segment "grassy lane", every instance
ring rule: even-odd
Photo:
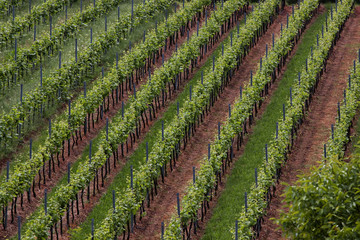
[[[244,203],[244,192],[249,190],[254,181],[254,169],[260,165],[263,161],[264,155],[264,147],[265,143],[269,142],[274,133],[276,122],[282,110],[282,105],[289,97],[289,89],[297,77],[297,74],[300,70],[299,66],[303,63],[310,52],[310,48],[316,41],[316,34],[321,29],[322,25],[325,21],[325,14],[321,14],[316,20],[307,30],[298,46],[296,53],[287,65],[287,68],[264,113],[261,119],[257,121],[253,128],[253,133],[249,138],[243,153],[234,164],[231,174],[227,178],[225,188],[221,194],[211,217],[206,226],[204,235],[202,239],[231,239],[232,235],[229,230],[234,223],[238,212],[240,212]]]
[[[130,46],[128,40],[132,42],[132,45],[137,42],[142,40],[144,30],[155,28],[155,21],[162,21],[164,18],[164,14],[159,14],[152,19],[149,19],[146,24],[142,24],[132,31],[129,37],[107,51],[106,55],[103,55],[101,63],[94,70],[93,74],[89,73],[87,77],[82,80],[87,82],[87,90],[89,91],[92,87],[91,82],[92,80],[102,76],[102,67],[104,67],[105,74],[106,76],[106,70],[113,66],[115,62],[117,52],[121,55],[122,52]],[[49,118],[55,119],[62,111],[57,110],[67,101],[63,99],[63,100],[55,103],[54,106],[47,106],[43,118],[35,115],[35,123],[33,122],[31,126],[26,125],[25,130],[22,134],[29,134],[32,130],[41,131],[41,134],[37,134],[36,139],[39,138],[45,141],[46,135],[48,117]],[[105,20],[102,18],[91,24],[78,33],[78,52],[90,44],[90,28],[93,27],[93,41],[95,41],[98,35],[104,33]],[[7,90],[7,94],[3,96],[0,96],[0,112],[8,112],[13,105],[20,101],[20,84],[18,84],[13,88]],[[64,63],[74,58],[75,47],[74,39],[68,39],[63,47],[62,54],[62,62]],[[57,69],[59,65],[59,60],[57,52],[56,56],[48,57],[47,62],[43,68],[43,77],[48,76],[53,71]],[[29,75],[29,78],[24,86],[24,94],[31,91],[36,86],[40,83],[40,71],[37,70]],[[18,141],[15,140],[11,147],[5,150],[1,145],[0,148],[0,159],[4,157],[8,154],[17,150]],[[114,23],[117,18],[117,9],[111,12],[113,13],[108,15],[108,30],[110,27],[112,22]],[[120,4],[120,8],[123,13],[131,11],[131,2],[127,1],[127,3]],[[71,89],[70,91],[75,95],[79,89]],[[170,7],[169,14],[173,14],[173,7]],[[134,3],[142,2],[142,0],[135,0]],[[35,147],[39,144],[34,143],[33,147]],[[57,115],[53,116],[57,111]]]
[[[213,56],[218,57],[222,48],[220,44],[215,50],[211,57],[210,55],[204,65],[200,68],[194,76],[186,85],[183,90],[176,99],[172,100],[165,113],[161,117],[157,116],[157,120],[146,134],[143,141],[139,145],[132,155],[126,157],[126,162],[121,171],[117,175],[105,193],[103,194],[98,203],[92,210],[85,221],[77,228],[71,230],[72,239],[82,239],[91,233],[91,219],[93,218],[95,223],[93,228],[97,228],[108,212],[108,210],[112,205],[112,193],[113,189],[118,191],[127,188],[127,181],[126,181],[130,174],[130,165],[135,169],[145,163],[146,153],[146,142],[148,142],[149,152],[151,152],[152,147],[161,136],[162,121],[164,121],[164,129],[168,125],[177,114],[177,102],[179,102],[180,109],[188,98],[191,85],[193,89],[196,85],[201,84],[201,71],[212,68]],[[92,150],[94,152],[96,151],[99,134],[98,138],[94,139]],[[88,146],[83,155],[83,161],[88,155]],[[230,41],[229,37],[223,43]],[[95,142],[95,148],[93,147]]]

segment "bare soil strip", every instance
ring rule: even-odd
[[[260,38],[255,47],[250,50],[249,54],[245,57],[243,62],[230,83],[225,89],[212,108],[210,113],[205,119],[203,123],[196,129],[196,133],[190,140],[185,150],[181,153],[172,174],[168,169],[168,176],[165,180],[165,183],[159,185],[158,194],[151,203],[150,208],[146,208],[146,216],[134,226],[134,233],[130,235],[130,239],[159,239],[161,234],[161,222],[167,222],[175,211],[176,207],[176,193],[180,193],[180,198],[185,192],[188,185],[192,180],[192,169],[194,165],[198,169],[203,156],[207,154],[208,144],[212,142],[217,132],[218,122],[224,122],[228,116],[228,104],[232,104],[239,96],[240,92],[239,90],[242,85],[250,79],[250,71],[255,71],[260,58],[265,54],[266,44],[270,44],[272,40],[272,33],[280,34],[281,24],[286,24],[287,14],[291,13],[291,7],[286,7],[274,21],[265,34]]]
[[[360,40],[360,8],[358,5],[349,19],[346,23],[340,38],[331,55],[327,63],[326,71],[320,81],[310,106],[308,114],[300,129],[293,149],[286,164],[282,170],[281,182],[293,185],[298,178],[297,175],[308,172],[310,167],[317,164],[321,159],[323,152],[323,145],[326,141],[330,132],[330,127],[334,122],[337,115],[337,103],[344,97],[342,95],[347,83],[347,78],[352,61],[357,57],[358,44]],[[277,192],[272,201],[264,223],[260,235],[260,239],[282,239],[282,232],[276,228],[280,227],[269,219],[279,217],[279,210],[283,208],[282,199],[282,195],[286,186],[280,183],[277,187]]]
[[[21,216],[22,221],[31,215],[33,211],[43,203],[43,200],[45,189],[48,189],[48,193],[52,189],[67,172],[67,164],[76,162],[80,158],[89,142],[99,134],[100,130],[104,128],[106,124],[106,118],[108,118],[111,123],[111,120],[121,108],[121,103],[113,105],[110,97],[109,111],[105,112],[103,118],[96,122],[90,132],[88,131],[86,137],[82,132],[82,140],[78,139],[78,145],[75,144],[73,148],[71,148],[71,155],[68,157],[67,149],[68,150],[67,144],[65,144],[65,161],[62,161],[60,156],[60,166],[57,168],[57,161],[55,155],[55,172],[52,172],[51,179],[47,178],[45,185],[41,179],[41,188],[38,187],[39,177],[38,175],[35,180],[36,184],[35,190],[36,198],[31,195],[31,201],[29,204],[27,197],[27,193],[24,191],[24,202],[22,208],[20,205],[20,199],[18,199],[16,208],[17,212],[13,216]],[[96,195],[90,198],[90,204],[85,204],[85,209],[81,210],[80,219],[83,219],[101,196],[102,192],[106,191],[106,186],[109,186],[112,180],[121,169],[122,162],[119,167],[111,171],[106,180],[103,188],[99,188],[99,194]],[[12,236],[17,233],[17,217],[14,217],[14,221],[10,224],[11,218],[11,204],[9,204],[8,211],[8,225],[6,231],[1,226],[0,231],[0,239]],[[129,149],[129,153],[125,153],[125,160],[137,147],[147,132],[156,120],[154,118],[153,121],[149,121],[149,126],[141,129],[141,134],[137,142],[133,144],[133,148]],[[167,51],[165,52],[163,47],[164,59],[165,61],[169,59],[175,50],[175,46],[168,47]],[[151,69],[151,73],[162,65],[162,59],[160,56]],[[178,95],[184,88],[187,80],[183,80],[178,91],[172,94],[172,99]],[[179,35],[177,43],[179,46],[187,40],[187,34],[183,36]],[[168,100],[163,108],[157,112],[156,116],[158,119],[165,110],[166,110],[170,100]],[[121,101],[127,102],[128,97],[132,95],[132,91],[125,92],[121,100]],[[148,80],[146,76],[145,78],[141,79],[138,84],[135,83],[137,89]],[[190,30],[189,28],[190,36],[196,32],[196,23]],[[210,56],[219,43],[212,48],[204,58]],[[198,64],[197,68],[201,67],[206,62],[203,60]],[[200,26],[201,27],[205,19],[201,19]],[[48,164],[46,164],[46,174],[48,171]],[[73,140],[71,139],[71,145],[73,144]],[[96,112],[93,116],[96,117]],[[228,35],[225,33],[224,37]],[[191,79],[191,74],[189,79]]]

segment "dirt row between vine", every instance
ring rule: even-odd
[[[48,164],[46,164],[46,185],[41,180],[41,187],[39,190],[38,183],[39,176],[37,175],[35,182],[36,182],[35,192],[37,197],[35,198],[31,195],[31,203],[28,202],[26,191],[24,194],[24,203],[22,209],[20,205],[20,198],[17,202],[17,212],[16,216],[21,216],[22,222],[33,213],[33,211],[43,203],[43,197],[46,188],[49,192],[67,172],[67,163],[74,164],[81,156],[86,147],[90,142],[90,140],[94,139],[105,126],[106,124],[106,118],[109,118],[109,122],[111,125],[111,120],[121,109],[121,101],[125,101],[134,93],[131,91],[126,92],[124,89],[124,94],[118,104],[113,105],[110,99],[109,111],[105,112],[104,113],[103,119],[99,119],[91,130],[87,132],[87,135],[82,134],[82,140],[78,139],[78,145],[74,145],[74,148],[71,148],[71,153],[69,157],[67,150],[68,150],[67,143],[65,145],[65,152],[64,150],[65,161],[62,161],[60,155],[60,167],[56,167],[57,163],[56,156],[54,156],[55,166],[56,171],[52,172],[51,179],[48,178]],[[11,202],[8,208],[8,225],[6,231],[2,227],[0,233],[0,238],[11,237],[17,233],[17,217],[14,217],[13,223],[10,223],[11,219]],[[89,212],[93,205],[93,202],[97,202],[97,201],[115,176],[121,169],[119,166],[118,168],[111,171],[111,176],[108,176],[105,187],[99,189],[100,194],[90,197],[90,204],[85,206],[85,209],[80,212]],[[142,128],[140,137],[130,150],[128,153],[124,153],[125,157],[130,156],[145,135],[156,119],[152,122],[149,121],[149,127]],[[175,51],[175,45],[173,45],[164,52],[164,61],[168,60]],[[188,80],[183,79],[179,88],[176,92],[172,94],[172,100],[184,89],[185,84]],[[162,59],[160,56],[151,67],[152,73],[162,65]],[[166,105],[156,113],[157,119],[164,112],[169,104],[169,98],[165,103]],[[146,76],[137,83],[135,81],[135,85],[137,89],[147,81],[148,75],[147,73]],[[187,33],[183,37],[179,36],[177,43],[180,47],[187,39]],[[189,31],[190,38],[196,31],[196,24]],[[211,55],[217,45],[209,51],[205,58]],[[201,27],[205,19],[201,18],[199,22],[200,27]],[[197,67],[201,67],[206,61],[202,60]],[[73,144],[73,140],[71,138],[71,145]],[[96,112],[93,116],[96,117]]]
[[[360,8],[358,5],[346,23],[339,40],[336,45],[327,62],[326,71],[320,80],[319,84],[311,102],[309,110],[304,122],[300,128],[292,151],[288,159],[286,164],[282,169],[282,175],[279,181],[293,185],[298,178],[297,174],[308,173],[311,166],[317,165],[317,162],[321,160],[323,153],[323,145],[329,137],[331,124],[333,124],[337,115],[337,103],[343,99],[343,91],[347,86],[349,70],[353,62],[356,58],[360,40]],[[260,239],[280,239],[284,238],[281,230],[277,229],[279,226],[269,219],[274,218],[279,218],[279,210],[285,210],[282,201],[285,198],[281,196],[284,192],[286,186],[280,183],[276,185],[277,191],[272,201],[266,217],[264,217],[265,221],[262,226],[262,230],[260,234]]]
[[[208,144],[212,142],[217,134],[217,130],[218,122],[224,122],[228,116],[228,104],[233,104],[238,98],[240,94],[240,87],[250,80],[250,71],[255,72],[260,59],[265,54],[266,44],[270,44],[272,40],[272,33],[280,34],[281,24],[286,24],[287,14],[291,13],[291,7],[286,7],[274,21],[265,34],[261,36],[255,47],[250,50],[249,54],[245,57],[243,62],[212,108],[210,112],[204,119],[204,120],[196,130],[195,134],[189,141],[185,150],[182,150],[173,172],[168,169],[168,177],[165,178],[165,183],[159,184],[158,194],[150,204],[150,208],[146,208],[146,216],[134,226],[134,233],[130,235],[130,239],[160,239],[161,233],[161,222],[168,223],[171,217],[176,211],[176,193],[180,194],[181,201],[187,187],[192,182],[193,166],[198,170],[202,159],[207,155],[208,148]]]

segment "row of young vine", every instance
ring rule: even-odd
[[[124,0],[98,0],[98,2],[91,7],[86,8],[85,10],[76,14],[62,24],[55,28],[49,33],[44,33],[28,47],[15,49],[15,57],[4,63],[0,70],[1,88],[5,89],[6,87],[16,83],[16,79],[23,77],[29,70],[33,68],[35,64],[40,64],[47,55],[60,48],[63,41],[68,38],[73,36],[83,27],[88,23],[105,14],[120,4]],[[103,41],[108,38],[119,39],[123,34],[124,38],[130,29],[138,25],[141,21],[155,15],[154,14],[159,10],[166,8],[171,5],[174,1],[170,1],[166,4],[159,5],[159,1],[150,0],[150,4],[138,4],[133,11],[132,14],[127,14],[123,16],[118,16],[118,20],[108,33],[102,34]],[[9,32],[11,33],[3,33],[3,38],[9,38],[11,39],[16,37],[15,33]],[[91,60],[86,60],[87,63],[93,62],[94,59],[97,64],[99,58],[94,55]],[[113,41],[107,44],[110,46],[102,46],[102,50],[109,48],[117,41]],[[87,48],[95,48],[97,54],[96,46],[102,43],[99,40],[97,45],[91,45]],[[89,54],[82,53],[79,60],[81,65],[81,58]],[[75,58],[68,68],[77,63]],[[34,19],[33,25],[36,21],[40,21],[41,17],[39,15],[38,19]],[[58,1],[59,8],[62,6],[60,1]],[[71,71],[80,71],[75,68]]]
[[[241,7],[245,4],[245,1],[233,1],[232,3],[226,2],[222,10],[217,10],[215,15],[211,16],[205,27],[202,27],[197,35],[192,37],[185,46],[180,47],[175,55],[153,74],[146,85],[143,86],[130,100],[130,106],[124,113],[123,117],[113,120],[108,129],[108,134],[101,139],[99,150],[88,161],[80,166],[77,172],[73,175],[69,184],[60,187],[53,198],[49,199],[48,210],[48,214],[41,213],[39,218],[29,221],[29,229],[25,237],[31,238],[34,236],[47,236],[49,227],[52,229],[53,225],[60,221],[61,223],[62,215],[69,209],[69,202],[78,197],[78,192],[90,187],[91,180],[98,183],[98,171],[104,166],[109,167],[110,156],[118,157],[117,151],[118,145],[127,141],[128,135],[136,126],[139,118],[147,108],[149,103],[153,100],[148,97],[154,97],[149,92],[155,93],[155,97],[160,96],[161,92],[164,92],[164,88],[159,87],[172,79],[167,74],[175,67],[174,77],[187,67],[192,60],[200,55],[195,49],[201,49],[201,47],[210,44],[214,39],[221,26],[226,22],[229,17],[233,18],[234,9]],[[132,110],[140,106],[145,106],[138,114]],[[123,127],[128,127],[128,130],[124,130]],[[236,9],[235,14],[240,12]],[[227,28],[221,28],[225,31]]]
[[[194,225],[194,232],[197,226],[198,214],[201,206],[201,219],[203,219],[203,208],[207,208],[205,202],[209,201],[212,197],[212,190],[217,188],[217,184],[221,177],[221,167],[223,172],[225,167],[232,159],[233,152],[232,147],[235,141],[236,136],[238,136],[238,142],[243,137],[246,132],[246,124],[248,117],[250,124],[254,107],[262,98],[263,89],[267,90],[269,86],[274,79],[274,73],[284,62],[295,42],[300,36],[300,31],[303,30],[306,24],[311,17],[313,12],[317,10],[318,1],[305,0],[297,10],[289,18],[287,26],[276,41],[272,49],[266,55],[260,66],[258,71],[254,76],[252,82],[245,87],[241,97],[235,104],[231,111],[231,115],[223,125],[220,137],[216,136],[215,140],[211,147],[211,155],[204,160],[196,176],[196,181],[188,187],[181,203],[180,215],[177,214],[173,216],[165,231],[164,239],[182,239],[181,233],[187,233],[187,237],[190,237],[190,230],[193,223]],[[185,229],[189,226],[189,230]]]
[[[79,53],[78,59],[73,59],[69,64],[64,64],[61,68],[54,72],[47,78],[42,81],[42,85],[38,87],[26,95],[21,102],[17,104],[7,113],[1,116],[0,121],[0,137],[1,143],[5,145],[14,138],[16,137],[16,132],[19,124],[25,125],[25,119],[31,124],[31,115],[39,114],[46,102],[52,102],[61,95],[61,99],[66,99],[70,98],[68,91],[70,87],[81,83],[79,80],[86,74],[88,70],[93,68],[99,62],[104,51],[115,44],[119,38],[124,38],[130,29],[140,24],[144,20],[169,7],[175,1],[155,0],[147,0],[145,5],[141,4],[136,6],[133,13],[123,14],[114,26],[102,35],[85,50]],[[112,75],[116,74],[115,66],[111,72]],[[137,67],[144,64],[143,61],[138,63]],[[98,94],[97,98],[105,97]],[[152,48],[144,50],[151,52]]]
[[[265,213],[271,199],[271,186],[275,192],[275,185],[281,174],[281,166],[286,162],[287,154],[293,145],[297,130],[304,120],[305,114],[320,78],[323,72],[330,53],[340,36],[340,33],[350,13],[354,3],[354,0],[342,0],[341,3],[336,5],[336,11],[331,10],[330,14],[329,22],[326,22],[326,29],[319,33],[319,37],[312,53],[307,60],[298,78],[293,84],[291,97],[287,104],[287,108],[278,123],[278,129],[273,139],[269,145],[263,166],[258,170],[257,181],[251,188],[250,192],[247,196],[247,204],[239,215],[238,220],[235,225],[235,230],[232,228],[234,238],[246,239],[250,239],[257,235],[261,227],[262,217]]]
[[[98,82],[94,88],[76,102],[71,113],[71,118],[79,119],[87,114],[87,109],[96,108],[101,104],[104,96],[114,93],[114,85],[116,88],[116,103],[121,95],[121,87],[126,75],[131,75],[136,68],[141,66],[147,58],[151,58],[156,52],[166,44],[165,40],[170,37],[170,46],[178,34],[178,28],[185,28],[194,17],[194,15],[203,11],[205,5],[211,4],[211,0],[197,0],[185,5],[185,8],[173,16],[169,18],[167,22],[159,25],[157,31],[153,31],[148,34],[145,42],[138,45],[120,59],[121,65],[118,70],[115,66],[109,75],[105,78]],[[77,122],[73,119],[69,127],[68,120],[60,118],[53,124],[49,130],[49,135],[44,144],[39,147],[39,152],[34,154],[30,160],[25,164],[14,167],[14,172],[9,174],[9,180],[3,179],[1,184],[0,197],[2,206],[6,206],[9,201],[17,196],[32,185],[35,185],[33,180],[37,173],[45,163],[50,155],[53,162],[53,154],[59,157],[59,153],[62,149],[62,157],[64,160],[64,141],[70,138],[71,134],[84,123],[84,118]],[[89,125],[85,124],[83,133],[86,135],[87,130],[90,131],[90,116],[89,118]],[[75,134],[81,138],[81,129]],[[88,102],[92,100],[93,106]],[[45,179],[45,173],[43,177]]]
[[[49,0],[36,6],[31,9],[31,13],[26,14],[22,16],[21,15],[17,16],[13,21],[13,19],[9,20],[5,24],[0,27],[0,44],[3,45],[8,43],[12,41],[19,35],[29,27],[31,27],[42,19],[46,18],[59,12],[63,10],[65,5],[68,5],[78,0]],[[11,6],[15,8],[15,5]]]
[[[41,63],[46,55],[58,49],[66,38],[71,37],[80,29],[88,23],[114,9],[122,0],[99,0],[93,7],[89,7],[70,18],[65,22],[52,30],[51,34],[47,33],[43,33],[41,37],[36,40],[30,47],[26,48],[18,49],[15,57],[3,65],[0,69],[0,86],[4,89],[14,83],[16,79],[21,77],[36,64]],[[116,23],[105,33],[100,35],[100,39],[93,43],[83,52],[79,53],[79,59],[74,59],[69,63],[49,77],[56,81],[59,75],[66,75],[69,70],[78,75],[88,69],[95,64],[99,62],[99,55],[115,44],[119,40],[125,38],[130,30],[137,26],[143,21],[153,16],[157,13],[171,6],[175,1],[147,0],[144,5],[143,3],[132,6],[132,13],[124,14],[119,15]],[[54,95],[45,95],[46,91],[44,95],[50,97]]]
[[[184,148],[188,140],[195,129],[196,123],[203,119],[216,99],[231,77],[230,71],[234,65],[239,65],[243,57],[254,44],[260,35],[266,30],[269,19],[279,7],[279,1],[271,1],[271,4],[266,4],[266,7],[257,8],[248,16],[246,26],[241,28],[233,41],[231,49],[224,49],[224,56],[217,61],[212,70],[209,70],[203,79],[203,83],[194,89],[190,99],[186,101],[183,108],[179,109],[179,114],[174,119],[169,126],[165,128],[162,134],[163,136],[161,141],[156,142],[146,162],[137,170],[133,172],[128,180],[128,186],[122,191],[117,193],[117,199],[114,209],[109,210],[108,214],[99,227],[95,230],[94,235],[94,239],[112,238],[121,233],[125,235],[126,225],[130,233],[137,212],[140,208],[140,215],[145,209],[144,205],[145,201],[150,202],[150,195],[157,192],[157,180],[160,175],[164,178],[164,172],[168,163],[170,164],[170,169],[174,165],[179,153],[181,146],[181,140],[184,139]],[[229,9],[235,9],[231,5],[229,0]]]
[[[337,158],[343,160],[347,145],[350,140],[350,128],[351,128],[353,119],[354,119],[360,104],[360,65],[360,58],[359,56],[358,61],[354,60],[353,66],[351,68],[347,87],[344,91],[344,98],[339,106],[338,111],[338,115],[335,123],[332,128],[332,132],[330,137],[325,146],[326,151],[325,162],[329,159]],[[360,50],[359,55],[360,57]]]

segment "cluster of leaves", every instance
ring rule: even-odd
[[[318,167],[313,168],[310,176],[303,176],[297,181],[296,186],[291,186],[286,190],[285,197],[286,206],[290,209],[286,214],[282,213],[278,222],[281,226],[285,234],[293,239],[360,239],[360,156],[356,155],[351,158],[349,163],[340,160],[334,155],[328,158],[329,162]]]
[[[320,166],[313,168],[310,175],[303,175],[295,185],[288,188],[285,193],[285,207],[290,210],[286,213],[282,213],[278,222],[286,234],[295,239],[325,238],[336,239],[360,239],[360,156],[356,155],[351,158],[349,163],[343,160],[346,146],[350,139],[348,133],[360,103],[360,63],[356,62],[350,76],[350,83],[345,91],[345,95],[340,108],[340,119],[338,115],[333,131],[327,143],[327,153],[326,157]]]
[[[338,33],[350,14],[353,4],[353,0],[342,0],[342,3],[337,5],[337,10],[333,12],[333,16],[327,24],[327,30],[324,31],[324,37],[320,31],[319,45],[315,45],[313,53],[308,57],[308,65],[303,67],[301,74],[301,83],[299,84],[298,79],[294,82],[292,100],[288,101],[285,118],[279,118],[278,137],[275,135],[268,149],[268,161],[264,161],[263,167],[258,174],[258,186],[253,185],[248,196],[248,205],[247,212],[244,206],[239,218],[239,222],[238,237],[242,239],[251,239],[254,233],[252,228],[256,223],[259,218],[263,216],[266,211],[268,204],[266,196],[270,187],[276,184],[276,174],[277,170],[284,162],[291,145],[291,134],[295,127],[304,116],[305,103],[311,94],[311,90],[315,85],[323,69],[325,60],[328,56],[329,52]],[[314,230],[321,230],[320,223],[308,222],[309,220],[306,215],[294,211],[294,213],[302,215],[292,223],[293,229],[297,228],[297,232],[301,234],[305,229],[302,228],[300,222],[309,223],[308,227]],[[315,211],[315,209],[308,207],[306,211]],[[305,231],[303,237],[311,238]],[[320,221],[325,222],[327,217],[323,217]],[[314,238],[323,238],[324,235],[319,235]],[[310,202],[317,199],[311,198]],[[319,208],[319,214],[323,210]],[[293,190],[292,195],[296,194]],[[301,236],[294,236],[296,238]]]
[[[282,57],[286,55],[293,45],[293,40],[300,29],[304,26],[304,22],[310,18],[312,12],[318,5],[318,1],[307,0],[302,3],[301,7],[295,11],[293,16],[289,17],[289,24],[268,54],[268,57],[265,57],[261,67],[254,76],[253,81],[253,85],[248,84],[244,90],[243,95],[235,104],[230,116],[223,126],[221,133],[220,138],[216,137],[214,143],[211,147],[211,155],[209,159],[204,160],[196,177],[196,182],[187,188],[187,192],[181,203],[182,208],[180,214],[180,218],[176,215],[173,216],[165,232],[165,239],[181,239],[181,229],[189,223],[191,219],[196,220],[198,211],[202,202],[210,197],[208,193],[215,186],[216,180],[216,176],[221,167],[222,162],[228,155],[228,150],[232,145],[234,137],[238,134],[243,131],[243,125],[247,118],[252,112],[253,107],[259,100],[260,94],[266,83],[269,83],[274,68],[276,68]],[[268,18],[271,11],[278,3],[277,1],[267,1],[256,10],[254,14],[261,14]],[[249,18],[249,23],[257,22],[257,18]],[[255,27],[253,24],[249,28]],[[257,23],[261,26],[261,22]]]
[[[60,91],[63,99],[68,98],[68,89],[75,84],[79,84],[78,80],[82,77],[83,73],[100,62],[104,51],[114,45],[118,39],[122,39],[127,35],[128,31],[138,25],[145,20],[170,6],[175,1],[157,0],[148,0],[144,5],[140,4],[135,7],[133,15],[133,20],[130,13],[122,15],[115,25],[104,34],[100,35],[97,41],[93,42],[87,49],[79,53],[78,60],[73,59],[68,64],[63,64],[62,68],[55,71],[47,78],[43,80],[43,84],[25,95],[22,102],[14,106],[9,113],[5,114],[0,117],[0,137],[5,145],[12,139],[14,129],[27,118],[36,113],[38,109],[50,99],[54,98]],[[102,98],[101,94],[105,90],[110,91],[109,87],[123,80],[123,76],[118,74],[116,70],[112,69],[109,79],[112,79],[112,85],[107,86],[99,93],[95,94],[95,99]],[[141,60],[147,57],[143,52],[147,53],[153,50],[153,44],[149,43],[145,47],[151,46],[151,48],[143,49],[143,51],[137,51],[140,55],[137,57]],[[134,66],[143,65],[143,61],[134,61],[138,64]],[[89,102],[95,100],[93,99],[86,99],[89,105],[95,105]],[[45,51],[48,47],[44,48],[40,47]],[[165,30],[163,34],[168,34]],[[135,68],[130,68],[131,72]],[[80,117],[84,120],[84,115]],[[124,71],[129,69],[120,69]],[[125,65],[127,68],[129,65]],[[73,126],[79,126],[74,124]]]
[[[197,0],[186,4],[184,9],[180,10],[164,23],[158,26],[157,30],[150,33],[145,42],[133,48],[131,52],[124,56],[122,63],[118,68],[114,67],[113,71],[89,92],[86,98],[82,98],[75,105],[72,110],[70,128],[67,122],[69,120],[63,119],[53,127],[51,137],[47,141],[46,147],[40,149],[40,153],[35,154],[30,161],[31,174],[26,175],[27,181],[21,183],[21,189],[27,188],[27,182],[31,182],[37,171],[42,165],[42,159],[46,159],[46,153],[49,153],[49,145],[53,144],[53,147],[60,146],[64,135],[59,138],[59,133],[66,133],[65,137],[68,137],[77,128],[72,128],[73,124],[81,125],[86,114],[86,109],[93,111],[94,107],[87,101],[94,98],[96,102],[95,106],[101,104],[103,97],[111,93],[111,90],[124,80],[126,76],[132,73],[136,66],[141,66],[146,58],[159,48],[163,46],[165,39],[174,34],[180,27],[185,25],[191,20],[195,13],[202,11],[205,6],[211,3],[211,0]],[[104,135],[100,145],[99,150],[92,158],[91,162],[83,164],[76,173],[72,176],[70,184],[61,186],[53,198],[49,199],[48,210],[48,214],[41,213],[41,217],[29,222],[30,230],[26,233],[26,237],[30,239],[36,236],[41,238],[47,236],[49,227],[58,222],[66,209],[67,204],[70,200],[74,199],[79,190],[84,189],[90,182],[96,173],[97,169],[101,167],[117,146],[125,141],[129,133],[135,126],[136,118],[133,111],[126,111],[124,119],[113,120],[117,123],[128,128],[127,132],[118,132],[122,127],[110,125],[108,139]],[[209,31],[215,32],[224,21],[220,10],[216,17],[217,20],[209,19],[208,25],[213,26],[204,31],[200,28],[199,35],[206,34],[206,39],[210,40]],[[163,75],[167,72],[166,63],[159,74],[154,74],[151,79],[151,85],[156,88],[150,90],[155,91],[159,82],[167,80],[166,75]],[[137,97],[130,100],[131,110],[135,106],[147,104],[137,102],[145,100],[141,97],[148,93],[142,89],[137,93]],[[20,170],[16,171],[16,176],[12,176],[12,184],[5,190],[12,191],[13,183],[18,183],[25,178],[22,170],[26,170],[24,166]],[[184,57],[194,48],[187,48],[183,51],[181,47],[178,51],[177,57]],[[189,61],[178,62],[178,68],[184,68]],[[8,196],[0,192],[1,200]],[[53,142],[53,135],[57,138],[57,143]],[[151,101],[146,98],[145,101]],[[161,88],[157,91],[161,92]]]
[[[0,0],[0,13],[5,15],[8,10],[10,6],[16,6],[20,4],[20,3],[24,1],[20,0]]]
[[[38,22],[42,19],[57,13],[63,10],[64,6],[70,4],[77,0],[50,0],[34,7],[31,9],[31,13],[23,15],[24,16],[18,15],[20,16],[15,17],[14,22],[12,19],[7,21],[8,22],[0,27],[0,46],[14,40],[16,36],[27,28],[33,26],[37,22]],[[2,6],[0,2],[0,10]]]

